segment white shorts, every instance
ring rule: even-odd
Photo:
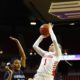
[[[45,76],[36,74],[33,79],[34,80],[54,80],[54,77],[52,76]]]

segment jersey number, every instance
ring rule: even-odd
[[[45,59],[44,65],[46,65],[47,59]]]

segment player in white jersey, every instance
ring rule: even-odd
[[[46,38],[46,36],[40,35],[38,39],[36,41],[33,46],[34,49],[42,58],[41,62],[36,74],[35,75],[33,79],[34,80],[53,80],[55,75],[55,71],[57,66],[60,61],[60,58],[62,54],[61,55],[61,50],[58,43],[55,35],[52,29],[52,27],[53,27],[51,23],[49,23],[49,32],[52,42],[52,43],[49,47],[49,51],[45,51],[39,47],[40,42],[45,38]]]

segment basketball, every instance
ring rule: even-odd
[[[49,24],[44,24],[40,26],[40,34],[46,36],[50,35],[49,34],[49,26],[48,28]]]

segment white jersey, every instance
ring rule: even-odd
[[[53,75],[54,76],[55,75],[55,71],[58,64],[60,60],[60,58],[55,56],[53,52],[48,52],[43,56],[45,57],[42,57],[41,63],[37,71],[37,73],[40,73],[44,75]]]
[[[52,30],[52,28],[49,28],[50,37],[51,37],[53,43],[54,43],[54,47],[55,47],[55,52],[48,52],[40,48],[39,45],[41,41],[44,39],[44,36],[42,35],[38,38],[34,44],[33,47],[35,51],[42,57],[42,59],[39,67],[37,71],[37,74],[34,76],[34,80],[53,80],[55,74],[55,71],[57,66],[60,60],[60,57],[61,57],[61,51],[58,44],[56,37],[54,34]],[[55,53],[55,52],[57,52]],[[57,54],[56,54],[57,53]]]

